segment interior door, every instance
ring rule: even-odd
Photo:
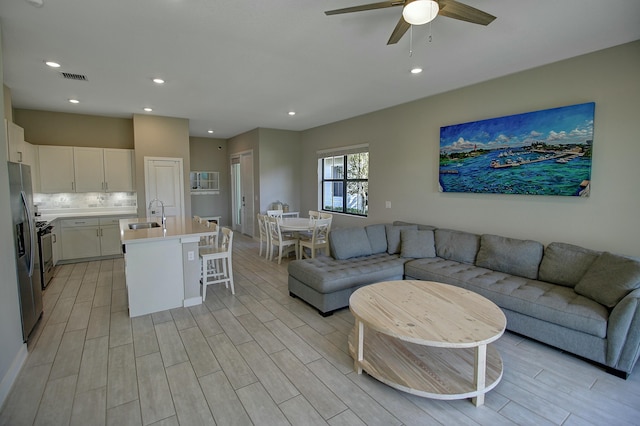
[[[255,217],[254,202],[253,167],[253,156],[251,151],[231,156],[232,207],[233,211],[233,221],[232,225],[234,230],[250,236],[254,236],[254,221]]]
[[[165,158],[145,157],[144,161],[145,165],[145,184],[146,206],[147,216],[158,216],[161,214],[160,203],[154,203],[150,210],[148,205],[152,200],[157,199],[163,202],[166,216],[184,216],[184,203],[183,168],[182,159],[178,158]]]

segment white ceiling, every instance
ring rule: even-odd
[[[556,61],[640,39],[640,0],[467,0],[463,2],[497,16],[497,20],[485,27],[439,16],[430,24],[413,29],[413,57],[409,56],[410,32],[396,45],[385,45],[402,12],[400,7],[325,17],[323,11],[374,2],[379,0],[47,0],[39,9],[24,0],[1,0],[0,9],[3,43],[4,82],[12,91],[13,107],[121,117],[130,117],[147,106],[154,108],[153,115],[189,118],[191,136],[228,138],[257,127],[299,130],[315,127]],[[64,80],[60,71],[87,75],[88,82]],[[58,71],[44,66],[44,60],[55,60],[63,65]],[[415,76],[408,72],[413,65],[421,65],[425,72]],[[162,87],[150,80],[158,75],[167,81]],[[70,97],[80,99],[79,105],[69,104]],[[291,109],[298,113],[292,117],[287,114]],[[430,30],[433,42],[426,42]]]

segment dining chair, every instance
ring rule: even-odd
[[[271,217],[275,217],[282,218],[283,212],[282,208],[278,210],[267,210],[267,216]]]
[[[320,213],[318,211],[310,210],[309,210],[308,214],[310,219],[319,219],[320,217]]]
[[[199,224],[211,230],[211,234],[201,237],[199,243],[199,248],[213,248],[218,246],[219,230],[219,226],[215,223],[204,220],[200,220]]]
[[[227,227],[223,227],[221,231],[221,243],[219,247],[208,247],[199,249],[199,255],[201,264],[202,300],[206,300],[206,290],[207,286],[213,284],[224,283],[226,288],[231,288],[231,293],[235,294],[233,277],[232,258],[233,231]]]
[[[273,259],[275,247],[278,247],[278,264],[281,264],[282,257],[286,248],[287,255],[291,251],[293,251],[298,259],[298,239],[284,235],[281,231],[280,226],[279,218],[275,217],[268,217],[270,247],[269,260]]]
[[[262,248],[263,242],[265,245],[265,258],[269,258],[270,254],[270,247],[269,234],[268,221],[267,223],[268,216],[258,213],[257,216],[259,227],[260,242],[259,247],[259,256],[262,256]]]
[[[329,213],[319,212],[319,218],[322,219],[332,219],[333,215]]]
[[[332,219],[328,218],[329,219],[318,219],[314,221],[314,226],[309,237],[302,236],[299,241],[299,259],[303,259],[307,257],[315,258],[315,254],[316,250],[323,250],[326,255],[329,251],[329,242],[328,237],[330,230]],[[310,256],[307,256],[305,248],[308,248],[310,252]]]

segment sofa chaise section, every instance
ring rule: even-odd
[[[290,262],[288,268],[288,287],[291,296],[298,297],[316,308],[324,316],[330,315],[333,311],[349,306],[349,296],[361,286],[378,282],[393,280],[402,280],[404,275],[404,264],[407,260],[394,253],[388,253],[386,225],[382,224],[364,227],[346,228],[332,230],[330,234],[330,244],[331,256],[320,256],[313,259],[298,260]]]

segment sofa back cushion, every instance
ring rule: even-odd
[[[537,279],[538,275],[538,270],[543,254],[543,245],[539,242],[528,240],[523,240],[508,238],[495,235],[483,234],[481,238],[480,248],[476,258],[476,265],[485,268],[531,279]]]
[[[365,230],[367,234],[371,248],[372,254],[382,253],[387,251],[387,242],[385,224],[377,224],[365,226]]]
[[[330,250],[334,258],[342,260],[354,257],[364,256],[372,254],[371,246],[364,227],[354,227],[350,228],[346,228],[332,229],[329,235]]]
[[[446,229],[437,229],[435,232],[435,243],[437,256],[444,259],[469,264],[474,264],[480,245],[480,236],[476,234]]]
[[[413,230],[403,229],[401,232],[401,257],[406,258],[421,258],[434,257],[436,256],[434,239],[434,231],[430,230]]]
[[[430,225],[418,224],[401,221],[395,221],[394,220],[393,225],[397,226],[416,225],[419,231],[420,230],[434,230],[437,228],[435,227]]]
[[[387,253],[392,254],[399,254],[401,250],[401,244],[400,233],[402,229],[411,230],[417,230],[418,226],[414,224],[412,225],[389,225],[385,225],[386,230],[387,244]]]
[[[612,308],[629,293],[635,289],[640,288],[640,261],[622,256],[612,254],[608,252],[603,252],[589,267],[584,275],[574,288],[575,292],[591,299],[607,307]]]
[[[544,253],[539,270],[539,279],[547,282],[574,288],[584,275],[593,262],[597,259],[600,253],[581,247],[565,243],[553,242],[545,248]]]

